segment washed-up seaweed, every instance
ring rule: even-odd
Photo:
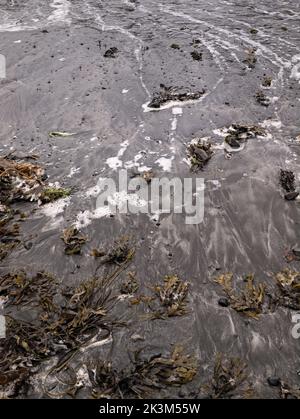
[[[196,171],[201,170],[202,170],[211,158],[213,154],[212,145],[209,141],[201,139],[198,139],[200,140],[191,143],[188,147],[188,152],[190,160],[192,170]]]
[[[50,203],[59,199],[68,197],[71,193],[70,189],[63,188],[47,187],[43,189],[43,190],[39,196],[39,198],[42,204]]]
[[[83,246],[87,241],[87,237],[82,234],[75,226],[70,226],[63,231],[63,234],[61,238],[63,241],[65,245],[65,253],[68,255],[77,255],[81,253],[81,250]]]
[[[150,288],[154,291],[155,298],[150,298],[145,300],[151,312],[145,318],[158,319],[162,319],[170,317],[182,316],[187,313],[187,297],[189,288],[189,284],[183,281],[176,275],[167,275],[161,284],[157,284]]]
[[[280,398],[283,399],[300,399],[300,387],[291,386],[286,383],[281,382],[280,387]]]
[[[206,384],[201,388],[201,392],[205,393],[207,397],[212,399],[249,398],[253,397],[253,389],[246,382],[248,377],[247,368],[247,364],[238,358],[229,358],[222,354],[217,354],[214,367],[213,375],[210,383]]]
[[[198,61],[202,61],[203,55],[201,52],[195,50],[191,52],[191,57],[192,55],[193,60]]]
[[[28,200],[32,199],[35,193],[43,183],[44,176],[45,172],[43,168],[35,164],[17,160],[7,157],[0,157],[0,204],[6,204],[18,200]]]
[[[277,297],[275,297],[276,302],[280,305],[287,308],[294,310],[300,310],[300,273],[296,271],[293,271],[289,269],[285,269],[275,275],[275,278],[279,293]]]
[[[124,295],[131,295],[137,292],[139,288],[139,283],[134,272],[128,272],[126,279],[121,283],[120,292]]]
[[[107,248],[109,249],[100,248],[102,249],[93,249],[92,253],[94,257],[100,258],[102,264],[112,264],[121,265],[130,261],[133,257],[135,253],[135,248],[128,236],[121,236],[120,238],[114,241],[112,245]]]
[[[247,52],[246,58],[244,59],[244,63],[246,63],[247,64],[249,68],[254,69],[257,62],[256,49],[252,48],[254,49],[249,49]]]
[[[270,104],[271,103],[269,98],[267,97],[263,91],[257,91],[255,95],[256,100],[259,104],[263,106],[268,107]]]
[[[295,174],[291,171],[281,169],[280,172],[279,177],[279,181],[281,186],[285,192],[285,196],[284,194],[285,199],[289,201],[293,200],[297,198],[299,194],[300,193],[296,191],[295,180]]]
[[[272,77],[268,76],[264,77],[264,78],[262,82],[262,86],[265,87],[271,87],[272,83]]]
[[[20,242],[19,236],[20,232],[19,224],[13,222],[14,214],[12,210],[8,206],[0,204],[0,261],[4,259]]]
[[[201,98],[205,93],[204,89],[200,91],[194,92],[178,92],[175,88],[171,87],[167,87],[161,83],[160,87],[160,91],[154,94],[153,98],[149,104],[149,108],[158,109],[165,104],[172,101],[177,101],[181,102],[189,100],[197,100]]]
[[[254,275],[246,275],[244,282],[244,286],[240,288],[240,292],[236,291],[233,285],[233,274],[227,273],[220,276],[216,278],[216,282],[221,285],[229,301],[229,306],[236,311],[249,317],[256,319],[263,313],[263,308],[265,297],[265,286],[261,284],[254,285]]]
[[[17,279],[17,283],[28,284],[24,291],[16,287],[9,287],[9,278],[5,277],[4,287],[1,291],[1,296],[6,296],[5,306],[10,307],[15,304],[23,303],[23,309],[28,303],[28,309],[32,310],[38,300],[37,315],[32,322],[18,320],[10,316],[6,316],[6,338],[0,341],[0,376],[3,381],[11,379],[11,370],[17,371],[25,366],[32,375],[35,367],[42,361],[57,354],[62,359],[68,359],[81,347],[87,343],[102,330],[110,330],[115,322],[107,320],[107,315],[115,302],[115,298],[111,295],[110,286],[111,278],[102,279],[98,278],[93,278],[82,283],[76,288],[64,288],[54,300],[53,296],[58,292],[56,284],[50,277],[49,286],[40,278],[37,283],[22,276],[21,280]]]
[[[168,386],[179,386],[191,382],[194,378],[197,372],[197,364],[196,359],[192,356],[184,354],[182,346],[175,346],[172,352],[169,356],[155,355],[147,359],[141,359],[141,351],[136,351],[133,364],[120,371],[113,369],[112,364],[107,362],[99,361],[95,370],[90,370],[90,378],[93,385],[93,397],[98,398],[112,397],[115,398],[144,398]]]
[[[5,298],[6,304],[11,305],[27,304],[34,303],[42,307],[48,307],[50,310],[53,306],[53,298],[56,293],[56,290],[54,285],[56,282],[53,276],[45,272],[39,272],[30,278],[24,271],[18,271],[20,272],[5,274],[7,275],[0,276],[0,297]]]
[[[246,140],[259,136],[264,136],[266,135],[266,131],[262,128],[258,126],[252,125],[233,124],[228,130],[228,132],[225,138],[225,142],[232,148],[238,149]]]
[[[52,138],[60,137],[63,138],[69,137],[75,135],[75,133],[71,133],[62,131],[51,131],[53,132],[49,132],[49,137]]]

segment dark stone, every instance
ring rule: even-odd
[[[269,385],[274,387],[278,387],[280,384],[281,383],[280,378],[276,377],[269,377],[267,380]]]
[[[300,257],[300,247],[296,247],[298,248],[293,248],[292,251],[294,255],[294,256],[299,257]]]
[[[105,52],[104,57],[107,58],[115,58],[117,53],[118,53],[118,49],[115,47],[111,47],[113,48],[110,48]]]
[[[240,142],[236,139],[236,135],[228,135],[225,139],[225,141],[230,147],[235,148],[240,148]]]
[[[230,304],[229,300],[227,298],[223,297],[218,300],[218,304],[223,307],[228,307]]]
[[[284,198],[289,201],[295,200],[299,195],[299,192],[293,191],[294,192],[289,192],[284,195]]]

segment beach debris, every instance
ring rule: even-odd
[[[50,187],[46,187],[41,193],[39,196],[39,199],[43,205],[44,204],[50,203],[59,199],[68,197],[71,193],[71,189],[62,188]]]
[[[49,137],[53,138],[58,137],[63,137],[61,138],[69,137],[75,135],[75,133],[66,132],[62,131],[52,131],[48,133]]]
[[[266,76],[263,78],[262,85],[264,87],[271,87],[272,83],[272,77],[268,76]]]
[[[163,283],[157,284],[153,287],[151,287],[154,293],[156,298],[148,301],[148,305],[151,311],[151,312],[147,318],[155,319],[173,317],[182,316],[188,313],[187,306],[187,297],[189,288],[189,284],[183,281],[176,275],[168,275],[164,277]],[[153,302],[153,304],[149,304],[149,303]]]
[[[102,263],[121,265],[130,261],[133,257],[135,253],[135,249],[131,242],[130,238],[127,236],[121,236],[119,239],[115,240],[111,246],[105,253],[102,260]]]
[[[61,238],[63,241],[65,245],[65,253],[68,255],[77,255],[81,253],[82,246],[87,242],[87,237],[82,234],[74,225],[72,225],[64,230]]]
[[[141,359],[141,350],[135,351],[134,355],[133,364],[119,371],[115,370],[110,362],[99,361],[97,366],[90,370],[90,378],[93,384],[93,394],[94,398],[101,398],[108,396],[115,398],[144,398],[169,386],[181,386],[192,381],[197,373],[197,361],[193,356],[185,354],[182,346],[175,346],[169,356],[163,356],[160,354],[154,355],[146,359]]]
[[[248,139],[257,137],[258,136],[265,136],[266,132],[264,128],[257,126],[253,125],[233,124],[228,130],[225,139],[225,144],[229,145],[231,149],[239,149]]]
[[[202,61],[203,56],[202,52],[200,52],[195,50],[191,52],[191,57],[192,55],[193,60],[198,61]]]
[[[4,205],[0,205],[0,261],[6,258],[11,252],[20,242],[19,236],[20,232],[19,224],[13,222],[14,214],[12,210],[8,207]]]
[[[10,157],[0,157],[0,204],[5,205],[11,202],[19,200],[31,200],[35,198],[35,192],[40,188],[43,183],[45,172],[43,168],[35,164],[30,163],[9,158]]]
[[[298,196],[299,194],[300,193],[296,191],[295,182],[295,174],[291,171],[281,169],[280,172],[279,179],[281,187],[283,188],[285,192],[284,198],[289,201],[291,200],[295,200]]]
[[[291,386],[286,383],[282,382],[280,384],[280,398],[283,399],[300,399],[300,387]]]
[[[268,384],[272,387],[278,387],[281,383],[281,382],[280,378],[272,376],[270,377],[268,377],[267,380]]]
[[[285,258],[288,263],[292,262],[293,261],[300,261],[300,249],[299,247],[295,247],[291,249],[285,254]]]
[[[109,48],[104,54],[104,57],[107,58],[116,58],[117,55],[119,51],[117,47],[113,47]]]
[[[84,281],[77,287],[66,287],[61,290],[54,279],[47,274],[41,273],[31,279],[23,274],[10,275],[13,285],[9,286],[9,277],[7,276],[1,286],[1,296],[6,298],[5,305],[6,309],[21,302],[23,311],[27,308],[27,313],[32,313],[33,309],[38,312],[37,316],[30,315],[30,321],[25,321],[5,315],[6,329],[6,339],[0,339],[0,381],[5,382],[16,381],[16,377],[12,377],[11,371],[21,372],[25,365],[29,375],[33,375],[35,368],[42,360],[58,355],[58,361],[51,371],[55,373],[66,367],[71,358],[77,353],[80,348],[88,343],[101,331],[109,335],[114,324],[113,320],[108,321],[107,315],[117,300],[117,296],[113,296],[110,288],[111,278],[100,278],[96,277]]]
[[[246,57],[244,61],[248,66],[249,68],[254,69],[257,62],[256,49],[254,48],[252,48],[246,51]]]
[[[239,292],[236,291],[236,287],[233,287],[233,273],[227,273],[219,276],[214,281],[221,285],[230,303],[230,307],[239,313],[251,318],[258,319],[263,312],[263,307],[265,296],[265,286],[261,284],[254,286],[254,275],[247,275],[244,280],[244,287],[241,287]]]
[[[276,274],[275,277],[279,293],[279,294],[275,299],[276,303],[284,307],[294,310],[300,310],[300,272],[290,270],[287,268],[282,271]]]
[[[0,297],[4,298],[5,304],[10,305],[18,305],[22,303],[23,305],[34,304],[44,308],[46,305],[49,310],[53,307],[53,298],[56,293],[55,284],[57,284],[53,276],[46,272],[39,272],[30,278],[24,271],[19,271],[14,273],[9,273],[0,277]]]
[[[201,170],[203,170],[204,167],[208,162],[211,158],[213,154],[212,145],[208,140],[204,139],[199,139],[191,142],[188,147],[188,153],[190,160],[192,170],[196,171]]]
[[[120,290],[121,294],[126,295],[130,295],[134,294],[138,291],[139,287],[139,283],[134,272],[128,272],[126,278],[121,284]]]
[[[200,99],[205,93],[204,89],[200,91],[196,92],[178,92],[175,88],[171,87],[166,87],[163,83],[160,86],[160,91],[154,94],[153,97],[148,106],[149,108],[158,109],[169,102],[175,101],[178,102],[182,102],[191,100],[194,101]]]
[[[150,171],[145,171],[142,175],[142,177],[149,185],[154,177],[154,175],[153,171],[149,170]]]
[[[247,364],[238,358],[227,357],[223,354],[218,353],[216,357],[212,379],[210,383],[205,385],[201,389],[201,391],[207,394],[209,398],[215,399],[245,398],[249,398],[253,397],[253,393],[252,386],[247,384],[246,381],[248,377],[247,368]]]
[[[259,104],[263,106],[268,107],[270,104],[271,103],[269,98],[267,97],[263,91],[257,91],[255,95],[256,100]]]

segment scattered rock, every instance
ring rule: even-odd
[[[299,195],[299,192],[293,191],[295,192],[289,192],[284,195],[284,198],[289,201],[295,200]]]
[[[195,51],[193,51],[192,50],[191,55],[193,59],[193,60],[197,61],[201,61],[203,57],[203,54],[201,52]]]
[[[280,378],[276,377],[269,377],[267,380],[269,385],[273,387],[278,387],[281,383],[281,382]]]
[[[230,304],[229,300],[227,298],[223,297],[218,300],[218,304],[222,307],[228,307]]]
[[[118,52],[118,48],[114,47],[109,48],[104,54],[104,57],[107,58],[116,58],[117,55],[119,51]]]

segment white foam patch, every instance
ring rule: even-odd
[[[54,202],[43,205],[40,209],[40,212],[47,216],[51,218],[55,218],[59,215],[63,213],[65,209],[70,203],[70,197],[65,197],[67,198],[60,199]]]
[[[272,119],[268,119],[264,121],[260,124],[263,128],[267,129],[270,128],[281,129],[282,127],[282,122],[279,120]]]
[[[117,155],[118,156],[108,158],[106,161],[106,163],[111,169],[116,170],[124,165],[121,159],[129,145],[129,143],[127,140],[123,142],[122,141],[120,149]]]
[[[300,61],[299,63],[294,66],[293,66],[290,77],[297,80],[298,81],[300,81]]]
[[[170,158],[162,157],[155,161],[164,171],[170,172],[172,168],[172,161],[174,160],[174,156],[173,156]]]

